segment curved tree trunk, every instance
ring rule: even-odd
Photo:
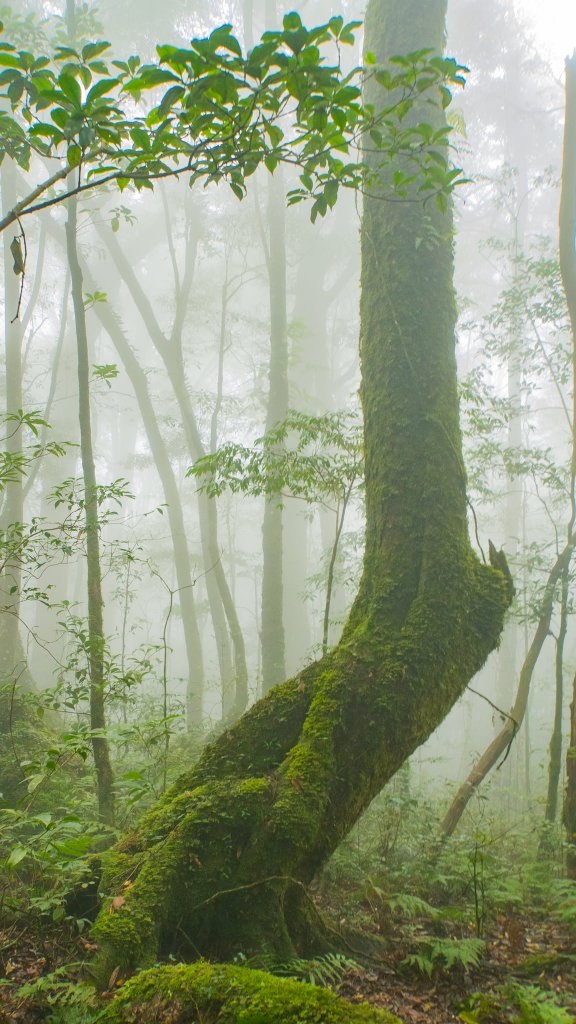
[[[376,794],[441,721],[497,642],[512,589],[503,557],[495,554],[496,567],[481,565],[469,545],[456,383],[451,210],[443,214],[431,204],[381,202],[377,198],[366,201],[362,233],[363,277],[361,345],[366,454],[367,530],[363,580],[339,646],[295,678],[279,685],[206,749],[196,766],[182,776],[133,832],[107,856],[102,893],[123,898],[107,902],[94,928],[99,950],[94,973],[105,984],[116,966],[126,970],[151,963],[168,950],[219,957],[264,947],[283,955],[314,948],[321,930],[304,888]],[[371,0],[366,27],[367,47],[379,56],[428,47],[442,49],[446,0]]]

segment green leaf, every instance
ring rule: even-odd
[[[73,144],[68,147],[67,154],[67,161],[71,167],[75,167],[79,165],[82,159],[82,150],[80,146],[76,144]]]
[[[46,829],[51,824],[52,820],[52,815],[47,812],[40,812],[42,813],[35,814],[31,820],[34,823],[41,823]]]
[[[21,77],[17,80],[14,80],[9,86],[7,90],[7,94],[13,104],[16,105],[20,99],[24,91],[25,85],[25,79]]]
[[[17,69],[21,71],[25,69],[23,63],[20,58],[5,52],[0,52],[0,66],[2,66]]]
[[[339,182],[335,180],[326,183],[324,190],[324,196],[329,207],[333,208],[337,200],[339,188]]]
[[[172,106],[178,102],[186,92],[183,86],[173,86],[165,93],[159,106],[157,109],[160,118],[164,118]]]
[[[232,33],[232,26],[228,24],[219,27],[212,32],[210,36],[210,41],[217,47],[221,47],[227,49],[240,57],[242,56],[242,50],[238,41]]]
[[[292,12],[285,15],[283,19],[283,26],[285,31],[290,31],[297,30],[302,28],[302,22],[300,16],[296,12]]]
[[[7,861],[8,867],[14,867],[18,865],[26,856],[28,851],[24,846],[19,845],[14,847],[11,851]]]
[[[110,48],[111,44],[106,41],[101,41],[99,42],[89,43],[84,46],[81,52],[82,60],[87,63],[105,51]]]
[[[81,89],[76,79],[72,76],[63,71],[58,77],[58,81],[61,89],[64,94],[71,102],[76,109],[80,111],[82,104]]]
[[[179,82],[180,80],[175,74],[153,66],[146,66],[141,69],[137,77],[125,84],[124,90],[131,93],[138,92],[144,89],[154,88],[159,85],[171,82]]]
[[[98,82],[90,89],[86,97],[86,106],[90,105],[97,99],[114,89],[118,84],[118,80],[115,78],[109,78]]]

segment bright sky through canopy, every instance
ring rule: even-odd
[[[535,38],[552,60],[554,69],[558,74],[562,71],[565,57],[572,54],[576,48],[576,0],[515,0],[518,11],[525,14],[528,25],[533,29]]]

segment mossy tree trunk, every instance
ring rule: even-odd
[[[133,833],[108,854],[101,892],[118,900],[107,901],[94,929],[100,951],[94,968],[99,982],[106,983],[116,965],[127,971],[155,962],[160,950],[216,957],[265,948],[284,956],[317,948],[322,931],[304,889],[380,789],[442,720],[498,641],[512,589],[502,556],[494,555],[498,566],[481,565],[470,547],[458,412],[454,342],[455,309],[453,292],[452,215],[420,202],[387,203],[375,198],[366,201],[362,231],[362,398],[365,419],[367,530],[364,570],[359,592],[338,646],[298,676],[277,686],[207,748],[195,767],[181,777]],[[366,23],[366,46],[379,57],[429,46],[442,50],[446,0],[371,0]]]

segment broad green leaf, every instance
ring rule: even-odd
[[[110,48],[111,44],[106,41],[99,41],[101,42],[89,43],[84,46],[82,50],[82,60],[85,62],[90,62],[106,50]]]
[[[67,154],[67,161],[71,167],[75,167],[79,165],[82,159],[82,150],[80,146],[76,144],[73,144],[68,147]]]
[[[296,12],[292,12],[285,15],[283,19],[283,26],[285,30],[299,30],[302,26],[302,22],[300,16]]]
[[[24,846],[18,845],[13,848],[10,853],[7,863],[9,867],[14,867],[18,865],[26,856],[28,852]]]
[[[89,91],[86,97],[85,105],[88,107],[97,99],[105,95],[118,85],[118,80],[114,78],[98,81]]]
[[[64,71],[58,76],[58,81],[61,89],[64,94],[71,102],[76,109],[80,111],[82,104],[82,98],[80,86],[76,79]]]

